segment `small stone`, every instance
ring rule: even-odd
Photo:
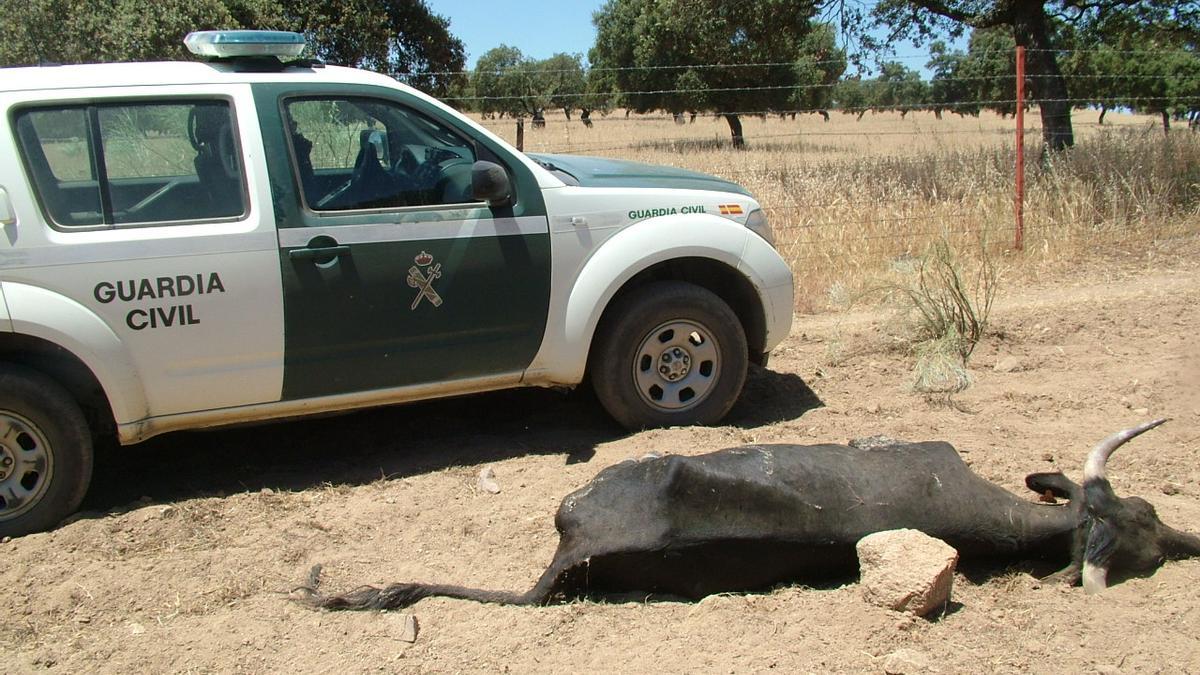
[[[1050,462],[1054,462],[1054,457],[1052,453],[1047,452],[1043,453],[1041,457],[1043,461]]]
[[[856,548],[860,565],[860,582],[864,599],[870,603],[897,611],[926,616],[944,607],[949,601],[958,554],[956,550],[944,542],[916,530],[902,529],[871,534],[858,541]]]
[[[415,615],[411,614],[403,614],[399,616],[400,632],[396,639],[410,643],[414,643],[418,637],[419,626]]]
[[[993,371],[1000,373],[1010,373],[1019,371],[1023,369],[1020,361],[1017,357],[1009,355],[1004,357],[997,361],[993,367]]]
[[[130,622],[129,625],[130,635],[140,635],[145,633],[146,631],[145,627],[141,624],[137,622]]]
[[[1166,495],[1176,495],[1181,493],[1179,486],[1171,483],[1165,483],[1161,488],[1162,493]]]
[[[1144,416],[1149,414],[1149,408],[1136,408],[1132,410],[1133,413],[1140,416]]]
[[[260,494],[267,496],[274,495],[275,491],[269,487],[265,487],[261,489]]]
[[[493,467],[485,467],[480,473],[478,478],[477,485],[480,490],[492,494],[497,494],[502,490],[495,478],[495,473]]]
[[[9,543],[13,540],[11,536],[6,536],[2,538],[0,538],[0,543],[5,544]]]
[[[883,672],[888,675],[912,675],[918,673],[936,672],[926,655],[911,649],[901,649],[879,658]]]

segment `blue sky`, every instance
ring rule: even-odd
[[[525,56],[542,59],[557,53],[582,54],[585,58],[595,39],[595,30],[591,20],[593,13],[606,3],[601,0],[425,0],[432,11],[450,19],[450,32],[463,40],[467,53],[467,68],[471,69],[482,54],[502,44],[518,47]],[[924,68],[926,49],[919,49],[907,43],[897,49],[901,62],[928,75]],[[966,38],[951,43],[953,47],[966,50]]]
[[[603,0],[456,0],[426,0],[432,11],[449,19],[451,33],[462,39],[466,47],[468,68],[473,67],[478,57],[492,48],[505,44],[519,48],[523,54],[536,58],[545,58],[560,52],[585,54],[594,43],[595,31],[591,21],[592,14],[604,4]]]

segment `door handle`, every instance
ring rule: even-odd
[[[310,243],[310,247],[295,249],[289,251],[289,258],[293,260],[316,260],[320,262],[327,262],[344,255],[349,256],[351,251],[350,246],[346,245],[320,246],[313,247]]]
[[[311,238],[304,247],[291,250],[288,254],[290,259],[294,261],[311,261],[319,266],[329,264],[343,256],[349,257],[352,253],[349,245],[341,245],[330,235],[319,235]]]

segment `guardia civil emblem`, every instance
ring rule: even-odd
[[[414,258],[414,265],[409,268],[407,279],[408,285],[417,290],[417,294],[409,308],[414,311],[423,300],[427,300],[436,308],[444,302],[433,286],[434,281],[441,277],[441,263],[434,263],[433,256],[423,251]]]

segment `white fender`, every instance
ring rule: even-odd
[[[0,284],[0,332],[12,332],[12,325],[4,295],[3,284]]]
[[[148,413],[146,398],[136,366],[126,349],[107,323],[85,306],[67,297],[46,289],[21,283],[5,282],[3,286],[4,299],[10,313],[11,325],[14,332],[44,339],[65,349],[81,360],[96,377],[104,391],[118,424],[144,419]]]
[[[741,272],[756,289],[768,320],[768,350],[784,338],[790,327],[792,283],[790,268],[768,244],[741,224],[710,214],[676,214],[644,220],[626,227],[596,246],[593,255],[585,261],[573,281],[556,278],[556,288],[569,288],[570,292],[553,299],[542,347],[530,367],[527,380],[532,383],[576,384],[582,380],[593,335],[602,313],[622,285],[639,273],[659,263],[678,258],[706,258],[723,263]],[[780,303],[787,303],[787,321],[773,323],[771,319]]]

